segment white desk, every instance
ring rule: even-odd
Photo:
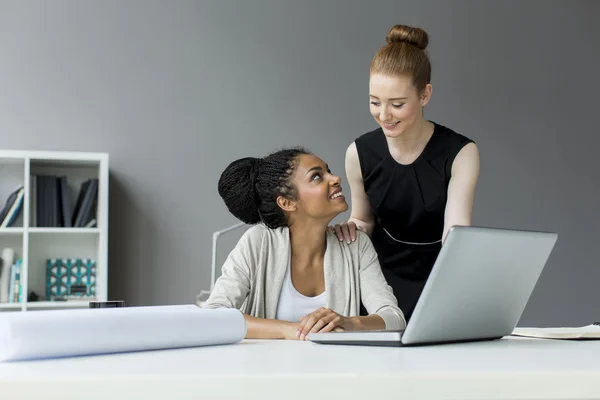
[[[447,399],[600,399],[600,341],[558,341],[512,338],[506,338],[498,341],[408,348],[392,348],[321,345],[308,342],[282,341],[244,341],[235,345],[27,362],[0,363],[0,399],[7,399],[183,399],[303,399],[349,399],[376,400],[390,398],[420,399],[424,398]]]

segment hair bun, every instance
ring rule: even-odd
[[[399,43],[404,42],[412,45],[417,47],[422,50],[426,50],[429,41],[428,35],[424,30],[420,28],[416,28],[404,25],[396,25],[390,29],[386,37],[386,42],[390,44],[395,43]]]
[[[218,184],[218,191],[229,211],[237,218],[243,222],[249,224],[255,224],[260,222],[261,218],[259,212],[259,199],[255,189],[256,178],[261,160],[253,157],[246,157],[230,163],[221,175]]]

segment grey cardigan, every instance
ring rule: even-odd
[[[243,235],[224,263],[221,276],[217,280],[204,308],[236,308],[248,315],[262,318],[275,319],[280,292],[290,260],[291,248],[288,227],[271,229],[261,224],[249,228]],[[362,301],[368,313],[380,315],[385,322],[386,330],[401,330],[405,328],[406,322],[391,288],[387,283],[381,270],[377,255],[369,238],[364,232],[357,232],[357,239],[350,244],[339,241],[334,233],[327,232],[327,246],[324,258],[325,287],[327,292],[327,307],[344,316],[360,316],[360,306]]]

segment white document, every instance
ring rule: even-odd
[[[242,313],[236,309],[202,309],[195,305],[178,305],[171,306],[131,307],[65,310],[55,310],[0,313],[0,361],[24,360],[125,352],[227,344],[233,344],[242,340],[246,333],[246,324]]]
[[[600,339],[600,323],[595,323],[586,326],[578,327],[568,327],[546,328],[515,328],[513,335],[516,336],[520,336],[537,338],[558,339]]]

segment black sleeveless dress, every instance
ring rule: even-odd
[[[453,161],[460,150],[472,140],[432,121],[434,125],[434,132],[421,154],[413,163],[406,165],[396,162],[390,153],[385,136],[381,128],[364,134],[355,140],[365,189],[375,220],[375,224],[371,239],[377,252],[384,275],[392,288],[405,317],[409,320],[438,254],[441,248],[447,192]]]

